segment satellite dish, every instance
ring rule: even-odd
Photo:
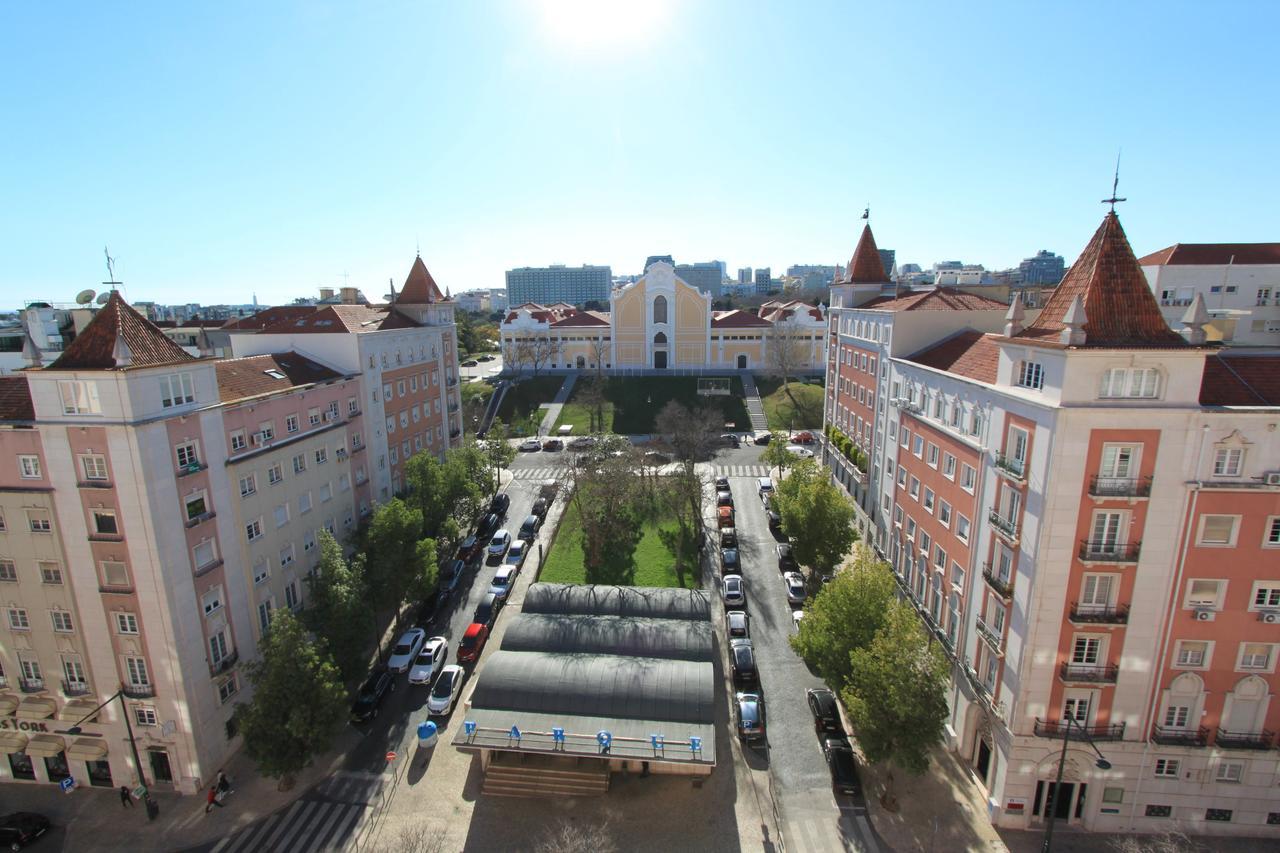
[[[75,299],[76,303],[80,305],[87,305],[93,300],[96,294],[94,290],[90,289],[85,289],[78,293]]]
[[[98,295],[96,299],[96,304],[101,305],[105,305],[110,297],[110,293],[105,292]]]

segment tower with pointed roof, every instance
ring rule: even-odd
[[[435,326],[452,326],[455,321],[454,313],[455,303],[441,291],[419,254],[414,261],[399,294],[393,294],[392,310],[402,313],[422,325]]]
[[[881,295],[891,284],[885,270],[869,221],[864,227],[852,256],[832,284],[830,302],[832,308],[853,308]]]

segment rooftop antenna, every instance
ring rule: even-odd
[[[1106,203],[1110,205],[1110,212],[1114,214],[1115,210],[1115,203],[1128,201],[1126,198],[1117,197],[1118,177],[1121,151],[1118,151],[1115,172],[1113,182],[1113,190],[1110,198],[1101,200],[1101,203]]]
[[[119,290],[123,282],[117,280],[114,271],[115,260],[109,253],[109,247],[104,246],[104,252],[109,280],[101,283],[108,287],[113,291]]]

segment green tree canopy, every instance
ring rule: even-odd
[[[277,610],[262,643],[261,658],[246,665],[245,673],[254,691],[252,702],[236,706],[235,719],[243,737],[246,751],[262,774],[278,779],[287,779],[309,765],[315,756],[329,749],[346,718],[346,693],[338,666],[318,644],[309,639],[301,623],[287,610]]]
[[[785,449],[789,441],[783,432],[773,429],[770,433],[771,437],[761,456],[761,461],[771,469],[776,467],[781,471],[785,471],[796,463],[796,457]]]
[[[318,570],[306,578],[309,591],[307,608],[303,613],[305,624],[318,637],[322,638],[339,667],[345,681],[350,682],[364,672],[367,664],[367,647],[372,621],[364,579],[364,561],[361,557],[349,564],[344,557],[341,546],[328,531],[322,528],[318,534],[320,557]]]
[[[858,537],[852,525],[854,511],[852,504],[842,491],[832,483],[828,472],[811,459],[803,459],[796,463],[790,474],[775,486],[774,506],[781,516],[783,531],[792,538],[793,555],[800,564],[810,566],[818,576],[830,575],[841,563]]]
[[[884,622],[886,612],[895,598],[895,585],[890,568],[865,549],[860,549],[850,569],[838,572],[810,602],[799,625],[799,632],[791,638],[792,647],[818,675],[836,691],[845,686],[851,670],[850,657],[852,651],[868,647]]]
[[[510,432],[506,424],[499,419],[495,419],[490,426],[483,444],[480,449],[489,466],[492,476],[485,479],[485,494],[496,492],[500,486],[499,473],[503,468],[509,467],[518,450],[509,442]]]
[[[367,575],[368,590],[374,607],[380,611],[397,610],[422,571],[417,563],[419,541],[423,527],[422,513],[398,497],[376,507],[366,535]]]

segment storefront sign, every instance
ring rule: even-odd
[[[14,730],[26,732],[48,732],[49,730],[46,722],[40,721],[33,721],[8,717],[0,718],[0,729]]]
[[[1008,811],[1020,811],[1024,810],[1027,801],[1023,798],[1012,798],[1007,801],[1005,809]]]

